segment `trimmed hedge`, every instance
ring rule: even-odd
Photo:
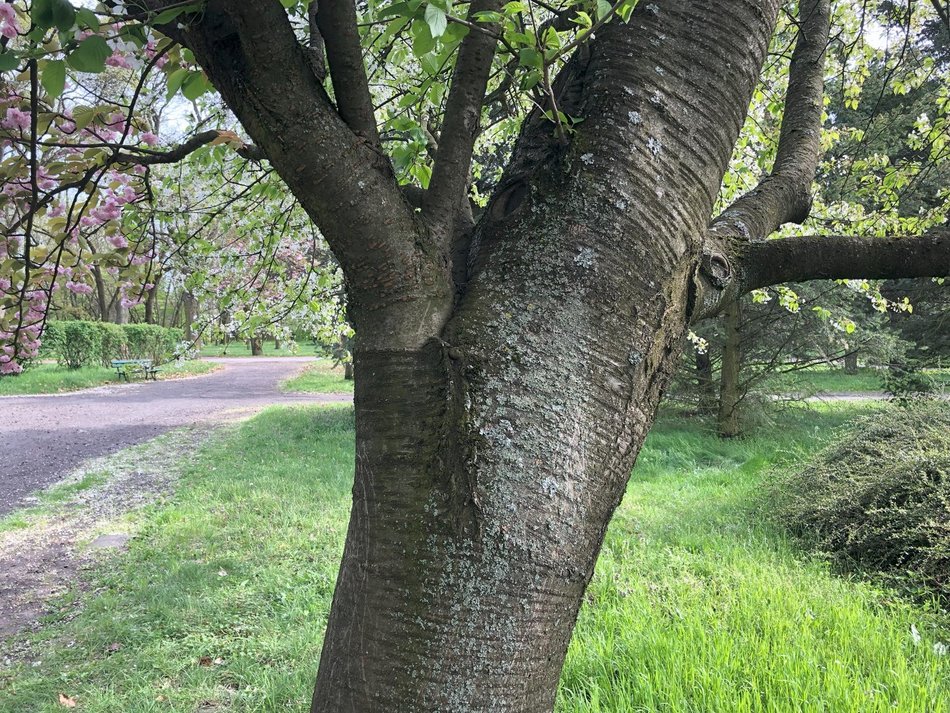
[[[149,324],[117,324],[76,320],[48,322],[42,340],[44,353],[54,355],[60,364],[69,368],[77,368],[97,363],[108,366],[113,359],[151,359],[156,365],[170,360],[175,354],[176,347],[183,338],[182,330]]]
[[[72,369],[76,369],[92,363],[100,358],[102,344],[101,333],[96,322],[74,320],[56,323],[53,336],[54,348],[60,365]],[[46,335],[50,335],[50,328],[47,327]]]
[[[179,342],[183,340],[183,331],[176,328],[164,328],[157,325],[147,324],[129,324],[123,326],[125,334],[129,358],[138,359],[152,359],[155,364],[166,362],[172,357]]]
[[[101,347],[99,357],[103,366],[109,366],[112,359],[126,358],[128,354],[128,350],[126,332],[122,325],[111,323],[100,322],[96,323],[100,331],[101,339]]]
[[[946,402],[922,400],[902,409],[893,407],[859,421],[840,441],[820,452],[806,468],[784,479],[775,489],[776,517],[787,528],[826,555],[842,570],[875,575],[918,591],[932,592],[945,601],[950,601],[950,408]]]

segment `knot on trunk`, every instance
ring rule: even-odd
[[[732,266],[728,258],[723,254],[717,251],[713,251],[704,249],[701,258],[699,270],[701,277],[709,281],[713,287],[720,288],[726,287],[732,279],[733,275],[733,271]]]

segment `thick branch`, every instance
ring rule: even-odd
[[[820,131],[823,106],[825,54],[829,38],[830,16],[829,0],[807,0],[800,5],[800,29],[790,66],[788,87],[776,159],[771,174],[753,190],[736,201],[712,223],[711,232],[713,238],[764,239],[787,222],[803,222],[811,210],[811,187],[820,154]]]
[[[930,0],[939,17],[946,27],[949,32],[950,30],[950,2],[945,5],[941,5],[940,0]]]
[[[345,272],[352,299],[352,316],[362,325],[361,340],[386,349],[415,348],[439,332],[451,302],[452,286],[440,256],[429,251],[415,217],[399,188],[388,159],[348,124],[334,106],[314,68],[308,48],[301,45],[279,0],[244,2],[207,0],[200,14],[188,20],[178,32],[249,135],[319,227]],[[153,10],[162,10],[169,0],[141,0]],[[338,28],[345,33],[348,26],[345,22]],[[341,4],[327,2],[327,9]],[[336,52],[338,68],[341,54]]]
[[[461,43],[445,111],[437,159],[434,165],[425,213],[431,225],[442,235],[450,236],[457,211],[462,204],[468,186],[472,154],[479,127],[481,111],[497,43],[495,33],[471,30]],[[500,0],[474,0],[470,5],[468,20],[474,23],[479,12],[497,11],[502,4]]]
[[[819,279],[885,279],[950,276],[950,228],[941,227],[933,229],[919,237],[893,237],[813,236],[795,237],[751,243],[745,247],[742,263],[742,292],[788,282],[800,282]]]
[[[332,83],[339,113],[349,127],[376,147],[380,144],[366,72],[363,61],[354,0],[321,0],[318,5],[316,16],[317,26],[324,42]]]
[[[133,154],[122,152],[116,154],[112,162],[147,166],[152,165],[176,163],[182,160],[195,151],[204,146],[212,143],[222,137],[223,133],[218,130],[209,130],[200,133],[179,145],[167,151],[160,152],[152,151],[140,154]],[[264,158],[263,152],[257,147],[252,145],[245,145],[237,149],[237,153],[245,158],[253,160],[260,160]]]
[[[718,254],[704,256],[704,262],[696,272],[694,307],[690,318],[691,322],[715,316],[742,295],[756,289],[788,282],[802,282],[821,279],[887,279],[950,276],[950,228],[941,225],[917,237],[804,236],[733,244],[737,251],[727,259]],[[721,260],[734,267],[728,275],[722,275],[722,263],[716,261]],[[715,280],[717,274],[726,279]]]
[[[310,37],[310,42],[309,47],[314,68],[314,72],[321,81],[325,79],[326,72],[325,44],[319,28],[317,17],[319,4],[319,0],[312,0],[308,10],[308,22]]]

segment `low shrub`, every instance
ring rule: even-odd
[[[138,359],[150,359],[157,364],[163,363],[172,358],[177,345],[183,338],[182,331],[178,329],[171,329],[151,324],[128,324],[123,326],[126,339],[129,358]]]
[[[132,324],[120,325],[112,323],[72,320],[48,321],[42,339],[41,356],[55,357],[60,364],[73,369],[96,363],[108,366],[113,359],[131,358],[136,359],[150,359],[157,364],[164,363],[177,355],[178,346],[183,340],[182,330],[149,324]]]
[[[74,370],[91,364],[100,359],[102,339],[98,323],[87,321],[74,320],[58,322],[54,332],[54,347],[59,364]]]
[[[56,321],[48,320],[45,324],[43,332],[40,341],[39,358],[44,359],[58,359],[58,344],[62,337],[61,321]]]
[[[892,407],[861,420],[835,444],[820,452],[808,466],[782,480],[770,495],[774,515],[787,528],[826,555],[842,570],[875,575],[916,590],[935,593],[941,600],[950,601],[950,409],[945,402],[918,401],[901,408]]]
[[[103,366],[109,366],[112,359],[121,359],[127,356],[128,350],[126,334],[121,325],[105,322],[97,323],[100,333],[101,339],[100,360]]]

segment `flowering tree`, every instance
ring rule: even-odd
[[[104,3],[96,13],[56,0],[37,0],[10,15],[14,34],[0,61],[25,87],[8,95],[10,176],[21,176],[10,210],[4,337],[9,358],[28,348],[62,266],[82,282],[87,231],[119,244],[107,252],[125,276],[139,248],[121,244],[121,215],[147,191],[148,167],[180,159],[204,145],[227,145],[243,158],[266,159],[319,229],[343,271],[355,336],[356,464],[353,511],[311,710],[549,711],[573,625],[603,537],[692,321],[715,314],[745,292],[789,281],[950,273],[950,240],[938,217],[913,223],[812,222],[793,234],[778,230],[807,220],[813,203],[811,185],[823,152],[824,96],[831,69],[859,77],[872,47],[862,40],[860,9],[823,0],[802,0],[788,18],[777,0],[507,2],[258,0],[252,2],[144,0]],[[147,144],[152,128],[133,115],[141,93],[137,82],[121,102],[63,108],[59,74],[102,70],[129,46],[144,73],[161,72],[169,89],[193,100],[213,85],[249,137],[209,128],[162,150]],[[781,120],[774,148],[750,126],[763,108]],[[751,167],[754,180],[723,185],[733,155]],[[946,104],[921,131],[936,148],[945,127]],[[927,17],[943,28],[945,6],[934,1]],[[850,78],[845,91],[860,98],[861,81]]]

